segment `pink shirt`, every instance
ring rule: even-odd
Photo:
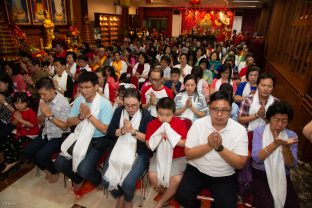
[[[218,80],[216,77],[212,82],[210,86],[210,88],[215,89],[215,91],[218,91],[220,86],[222,85],[218,86],[216,86]],[[237,89],[237,87],[236,82],[231,81],[230,84],[232,85],[233,89],[233,94],[234,96]],[[221,84],[225,83],[225,81],[224,83],[221,79]]]
[[[13,75],[12,78],[13,84],[16,90],[20,92],[22,92],[26,91],[27,85],[23,78],[24,77],[20,74],[16,74],[18,75]]]

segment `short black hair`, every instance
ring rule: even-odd
[[[73,58],[75,62],[77,59],[77,54],[75,52],[69,51],[66,53],[66,59],[68,55],[71,55]]]
[[[175,67],[174,67],[172,68],[171,69],[170,74],[176,74],[180,75],[180,69]]]
[[[84,60],[86,62],[90,61],[89,60],[89,58],[85,55],[79,55],[78,58],[78,60]]]
[[[131,98],[136,98],[140,103],[141,99],[141,95],[139,91],[135,88],[127,88],[124,94],[123,95],[123,100],[126,98],[133,97]]]
[[[230,95],[231,105],[233,102],[233,88],[231,84],[227,83],[223,83],[223,85],[222,83],[219,89],[221,91],[223,91]]]
[[[195,50],[195,54],[197,51],[201,51],[202,54],[204,54],[204,51],[202,47],[197,47]]]
[[[117,52],[121,57],[121,52],[117,50],[113,52],[113,57]]]
[[[140,55],[144,58],[144,62],[147,63],[148,63],[148,58],[146,53],[141,51],[141,52],[138,53],[137,57],[141,56]]]
[[[150,74],[153,72],[159,72],[162,79],[164,76],[164,71],[159,67],[154,67],[151,71],[150,69]]]
[[[185,76],[183,82],[184,86],[185,84],[188,80],[194,80],[197,86],[197,80],[194,74],[189,74]],[[195,88],[195,92],[197,89],[198,88]],[[186,90],[185,88],[184,90]]]
[[[123,97],[127,90],[124,85],[119,85],[118,90],[118,96],[122,96]]]
[[[99,83],[98,81],[98,77],[95,72],[91,72],[85,71],[86,72],[82,72],[81,75],[80,73],[77,79],[77,82],[78,84],[86,82],[90,82],[94,85],[95,85]]]
[[[215,101],[220,100],[224,100],[228,102],[231,107],[232,105],[231,100],[232,100],[231,96],[227,93],[224,91],[220,90],[218,91],[217,91],[210,96],[210,104]]]
[[[168,65],[170,64],[171,60],[169,56],[165,54],[165,55],[162,56],[160,60],[161,61],[166,61]]]
[[[63,48],[64,48],[64,42],[62,41],[57,41],[55,44],[55,46],[58,45]]]
[[[130,83],[131,81],[130,75],[125,72],[121,74],[119,79],[119,83]]]
[[[199,62],[199,65],[203,63],[206,63],[204,64],[208,65],[208,60],[205,58],[201,58]]]
[[[14,103],[22,102],[23,103],[29,103],[29,98],[26,92],[15,92],[13,96],[12,101]]]
[[[258,72],[258,74],[260,74],[260,70],[261,71],[259,67],[257,66],[250,66],[252,67],[248,67],[246,74],[246,78],[248,82],[250,80],[248,79],[249,73],[254,72]]]
[[[114,78],[115,81],[118,81],[118,78],[116,74],[115,70],[113,66],[104,66],[105,75],[107,70],[108,71],[110,76]]]
[[[40,61],[38,59],[34,58],[31,60],[31,62],[33,66],[38,65],[40,66]]]
[[[45,90],[55,89],[55,87],[52,79],[48,77],[44,77],[40,79],[36,82],[36,84],[35,85],[37,90],[39,90],[43,88],[47,89]]]
[[[277,114],[286,114],[288,116],[288,120],[289,122],[293,119],[293,115],[294,115],[293,109],[287,102],[283,101],[277,101],[270,105],[269,107],[266,114],[266,119],[269,120],[271,119],[271,117]]]
[[[7,95],[9,95],[14,92],[14,86],[12,80],[6,72],[0,70],[0,81],[8,84],[8,87],[7,92],[4,93]]]
[[[19,56],[25,58],[23,57],[30,59],[32,59],[32,57],[28,52],[24,51],[20,51],[18,54]]]
[[[194,66],[191,71],[191,74],[195,76],[196,80],[199,79],[201,79],[203,76],[203,70],[198,66]]]
[[[58,62],[63,66],[66,66],[66,60],[63,58],[56,58],[53,62],[53,63]]]
[[[101,66],[99,67],[93,72],[102,74],[103,77],[106,77],[106,72],[103,66]]]
[[[188,61],[188,55],[185,53],[181,53],[179,56],[179,57],[184,56],[185,56]]]
[[[173,99],[168,97],[164,97],[160,99],[159,99],[156,105],[156,109],[158,112],[158,109],[168,109],[172,111],[174,114],[176,110],[176,106],[175,103]]]
[[[10,63],[5,64],[8,65],[12,70],[12,75],[15,75],[20,74],[20,68],[19,64],[12,62]]]
[[[274,74],[270,73],[263,73],[260,75],[259,76],[257,80],[257,85],[259,85],[260,81],[263,79],[271,79],[273,82],[273,87],[275,86],[276,82],[276,78]]]
[[[232,69],[231,64],[227,63],[223,63],[225,64],[222,64],[220,69],[216,77],[218,78],[216,79],[220,79],[221,78],[221,74],[227,70],[229,70],[229,74],[228,81],[229,82],[231,81],[232,73]]]
[[[214,52],[211,52],[209,59],[210,57],[210,61],[213,54],[216,54],[217,58],[216,60],[220,60],[219,55],[220,54],[216,51],[212,51]]]

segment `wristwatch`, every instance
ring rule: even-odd
[[[52,121],[54,117],[54,115],[49,116],[47,117],[49,121]]]
[[[216,152],[220,152],[223,151],[224,147],[222,144],[217,148],[215,150]]]
[[[135,137],[136,135],[137,137],[138,131],[139,130],[135,130],[135,132],[131,135]]]

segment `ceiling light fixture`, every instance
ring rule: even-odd
[[[258,6],[252,5],[234,5],[234,7],[236,7],[240,8],[245,7],[255,8]]]
[[[255,1],[241,0],[234,0],[233,3],[257,3],[261,1]]]

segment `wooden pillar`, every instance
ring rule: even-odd
[[[73,25],[76,25],[80,31],[80,37],[82,42],[88,42],[92,44],[94,43],[93,33],[92,32],[88,16],[88,1],[86,0],[73,0]]]
[[[139,9],[139,23],[138,28],[139,26],[140,30],[142,30],[144,26],[144,8],[143,7],[139,7],[138,11]]]
[[[119,37],[122,38],[126,37],[128,35],[129,27],[129,7],[127,6],[122,6],[122,11],[120,27],[121,28],[123,29],[119,30]]]

